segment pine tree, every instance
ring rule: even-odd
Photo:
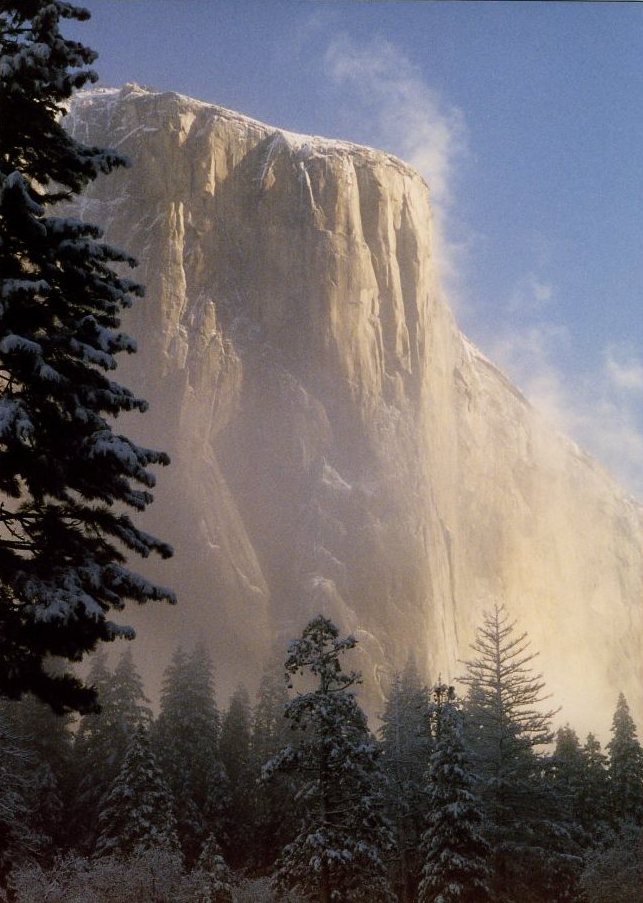
[[[601,744],[593,734],[589,732],[582,750],[584,765],[578,802],[579,806],[579,816],[581,824],[593,840],[603,836],[608,832],[609,810],[609,780],[607,768],[608,759],[601,749]]]
[[[161,847],[173,852],[178,851],[179,845],[171,795],[151,750],[147,728],[141,725],[132,737],[123,763],[107,794],[102,802],[98,820],[99,830],[94,856],[101,857],[115,854],[124,856]]]
[[[577,732],[567,724],[557,730],[555,736],[555,747],[552,759],[556,774],[560,781],[561,786],[567,787],[573,796],[578,780],[578,776],[582,770],[584,758]]]
[[[486,837],[493,849],[493,893],[500,900],[512,895],[522,900],[564,900],[580,866],[568,825],[545,781],[544,746],[552,741],[551,719],[555,713],[542,707],[547,697],[542,676],[534,673],[530,666],[537,654],[530,652],[526,633],[518,635],[504,608],[496,605],[493,611],[485,615],[473,646],[477,657],[466,663],[467,672],[461,681],[469,688],[465,706],[465,730],[484,808]]]
[[[251,757],[260,767],[289,742],[291,733],[290,722],[286,719],[285,712],[289,699],[282,662],[272,658],[266,665],[257,693],[257,700],[253,714],[251,746]]]
[[[251,721],[250,700],[248,692],[243,685],[235,690],[230,700],[229,706],[222,720],[220,742],[219,747],[221,760],[227,772],[233,791],[240,784],[244,782],[248,766],[250,754]]]
[[[426,805],[424,779],[431,746],[428,690],[419,677],[414,661],[410,659],[403,672],[394,675],[384,712],[380,731],[382,750],[382,765],[387,777],[384,793],[387,811],[393,824],[396,839],[395,850],[395,884],[401,903],[405,903],[415,898],[421,870],[420,840],[424,824]]]
[[[630,821],[643,826],[643,751],[637,737],[637,731],[624,695],[620,693],[612,723],[612,738],[607,745],[609,756],[609,767],[608,771],[612,814],[616,822]]]
[[[272,660],[266,666],[258,689],[256,706],[254,710],[251,743],[251,771],[253,783],[252,852],[255,865],[261,873],[271,867],[277,855],[296,835],[295,813],[292,801],[296,795],[296,779],[291,775],[284,773],[274,773],[270,781],[259,780],[264,765],[293,740],[293,733],[284,714],[289,701],[282,663]]]
[[[232,903],[234,882],[232,874],[226,863],[214,834],[210,834],[206,840],[196,866],[196,876],[198,880],[198,891],[194,903]]]
[[[70,828],[68,816],[72,795],[72,747],[71,718],[55,715],[48,706],[30,694],[17,701],[6,701],[0,707],[28,762],[25,790],[25,801],[29,811],[28,820],[29,828],[34,836],[40,860],[50,859],[70,842]]]
[[[4,713],[0,712],[0,888],[4,887],[8,872],[18,862],[37,852],[39,844],[29,829],[30,809],[28,801],[29,787],[29,774],[32,761],[20,738],[15,735],[9,722]]]
[[[72,803],[73,821],[76,827],[74,846],[86,853],[92,850],[96,834],[99,802],[115,777],[121,762],[115,762],[112,753],[109,690],[113,676],[108,666],[108,657],[103,647],[93,655],[87,681],[101,699],[101,713],[89,712],[82,717],[74,740],[73,757],[73,770],[76,777],[76,785]]]
[[[120,770],[132,737],[140,727],[150,725],[151,714],[141,680],[129,650],[123,654],[115,672],[109,671],[105,654],[95,656],[88,678],[90,685],[97,687],[101,700],[101,712],[85,714],[81,720],[74,744],[74,769],[77,776],[77,787],[74,806],[74,822],[79,840],[78,845],[85,852],[91,852],[97,834],[99,809],[103,797]]]
[[[482,817],[481,806],[474,792],[474,778],[465,751],[461,713],[456,706],[454,688],[439,684],[434,688],[433,722],[435,726],[435,745],[430,758],[426,790],[427,824],[421,843],[424,862],[418,896],[419,903],[485,903],[492,900],[489,886],[491,876],[488,863],[491,853],[489,845],[482,836]]]
[[[175,801],[175,812],[182,849],[188,866],[194,863],[208,834],[214,832],[218,837],[223,837],[229,793],[229,786],[223,767],[218,758],[220,719],[214,695],[212,663],[204,647],[198,646],[189,657],[181,648],[176,651],[166,671],[162,690],[160,713],[154,729],[154,746],[159,763]]]
[[[556,733],[556,743],[554,751],[548,762],[549,781],[558,800],[569,815],[578,825],[580,830],[580,801],[586,764],[585,757],[576,732],[569,726],[558,729]]]
[[[249,694],[245,687],[240,686],[231,697],[228,709],[222,720],[219,750],[220,759],[229,782],[229,815],[226,846],[228,861],[236,868],[244,866],[252,851],[248,842],[248,835],[252,822],[252,806],[253,776],[251,772],[250,750],[251,738],[251,714]]]
[[[152,714],[140,674],[135,664],[131,650],[126,648],[117,665],[108,691],[110,711],[109,711],[111,736],[116,759],[122,760],[128,747],[132,736],[140,726],[150,727]]]
[[[282,893],[293,887],[307,899],[317,899],[322,903],[333,901],[393,901],[382,856],[392,844],[391,832],[381,813],[380,785],[383,779],[378,760],[378,749],[368,730],[365,716],[349,689],[360,681],[359,673],[342,671],[340,657],[357,644],[352,636],[340,640],[337,628],[326,618],[319,616],[309,623],[301,637],[290,645],[285,667],[290,676],[302,675],[316,683],[310,692],[300,692],[286,707],[286,716],[294,729],[301,734],[297,747],[288,746],[265,766],[265,776],[283,770],[295,772],[303,779],[299,795],[301,802],[301,829],[295,840],[284,849],[276,865],[274,884]]]
[[[582,748],[574,730],[567,725],[556,732],[556,748],[548,761],[548,775],[552,791],[566,817],[573,839],[578,846],[586,849],[603,841],[610,835],[608,797],[607,757],[602,753],[599,741],[590,733]]]
[[[232,806],[230,783],[227,773],[215,750],[214,756],[207,771],[205,790],[205,802],[201,811],[200,828],[201,833],[207,838],[208,834],[213,833],[223,841],[229,850],[233,844],[229,834],[230,829],[235,823],[236,815],[233,811]],[[245,858],[245,851],[240,851],[236,855],[240,858]],[[247,835],[243,842],[244,848],[248,840]]]
[[[146,557],[152,552],[169,557],[169,546],[137,528],[123,507],[141,511],[151,502],[154,478],[148,466],[169,463],[166,454],[137,446],[125,436],[113,433],[110,419],[125,411],[145,411],[147,403],[108,377],[120,352],[135,352],[135,342],[119,331],[121,313],[143,289],[117,273],[112,264],[135,265],[131,257],[101,242],[101,231],[95,226],[54,212],[96,177],[126,163],[118,153],[80,144],[64,130],[65,103],[75,90],[98,77],[88,68],[96,53],[60,34],[61,19],[88,19],[88,12],[61,0],[13,0],[0,5],[0,387],[0,547],[0,693],[16,699],[29,690],[60,712],[71,709],[85,711],[95,706],[95,694],[71,674],[51,674],[42,666],[48,655],[76,661],[102,641],[133,635],[131,628],[113,623],[109,613],[122,609],[126,601],[173,600],[173,594],[130,571],[125,565],[125,551]]]

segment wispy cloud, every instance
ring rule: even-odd
[[[609,345],[604,354],[604,366],[606,374],[612,386],[617,390],[639,394],[643,393],[643,364],[639,358],[629,350]]]
[[[535,273],[530,273],[517,283],[507,303],[507,310],[511,313],[515,312],[528,313],[538,312],[551,303],[554,298],[554,290],[551,283],[538,277]]]
[[[362,109],[367,129],[384,144],[417,168],[429,181],[435,202],[442,207],[451,202],[453,172],[457,159],[466,147],[464,120],[459,110],[446,104],[435,90],[427,85],[418,69],[398,47],[382,38],[364,44],[359,44],[346,36],[333,40],[325,54],[328,71],[336,84],[352,92],[346,100],[353,106],[359,105]]]
[[[339,89],[344,116],[356,140],[372,144],[397,155],[418,169],[428,182],[431,191],[436,229],[436,251],[443,279],[454,284],[459,269],[456,260],[463,248],[450,238],[450,223],[454,208],[456,174],[459,164],[467,152],[467,134],[463,114],[443,99],[439,93],[427,84],[420,71],[396,45],[381,38],[360,44],[345,35],[331,41],[325,56],[325,68],[333,84]]]
[[[570,376],[571,367],[565,367],[565,361],[573,351],[573,337],[568,329],[555,320],[555,312],[550,312],[549,318],[528,316],[521,325],[510,325],[485,343],[485,349],[527,396],[535,407],[547,417],[556,429],[572,438],[599,460],[624,488],[643,499],[643,424],[641,420],[640,396],[643,392],[643,363],[627,349],[611,345],[605,348],[595,368]],[[512,307],[513,294],[506,307]]]

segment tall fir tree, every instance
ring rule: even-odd
[[[146,402],[108,377],[120,352],[135,352],[135,342],[119,330],[121,312],[143,293],[141,287],[117,273],[114,264],[135,265],[134,259],[102,242],[100,228],[62,214],[60,203],[70,201],[96,177],[126,163],[119,153],[80,144],[64,130],[65,104],[75,90],[98,77],[89,67],[97,54],[60,33],[61,21],[87,19],[90,13],[62,0],[9,0],[0,6],[0,405],[0,587],[0,693],[16,699],[29,690],[60,712],[71,709],[86,711],[96,704],[95,694],[72,674],[51,674],[43,665],[50,655],[77,662],[100,642],[134,634],[130,627],[115,624],[109,615],[122,609],[126,601],[174,600],[173,594],[127,569],[126,554],[171,556],[170,546],[138,529],[125,509],[144,510],[151,501],[154,477],[148,467],[169,462],[166,454],[139,446],[112,430],[111,419],[126,411],[146,411]]]
[[[570,839],[570,847],[581,856],[592,844],[599,831],[600,823],[593,818],[597,812],[596,801],[588,798],[589,780],[587,757],[575,731],[568,725],[557,730],[554,751],[546,761],[546,775],[550,790],[561,817],[565,820]]]
[[[76,778],[71,810],[76,828],[75,846],[84,853],[91,852],[96,834],[99,801],[110,785],[121,763],[114,763],[111,750],[110,721],[110,712],[108,692],[113,675],[109,668],[107,653],[103,647],[93,655],[87,679],[88,683],[101,698],[102,713],[90,712],[82,717],[74,739],[73,758],[73,771]]]
[[[643,751],[637,736],[637,732],[625,696],[620,693],[612,724],[612,737],[607,746],[609,757],[609,765],[608,774],[612,817],[617,824],[629,821],[640,826],[643,825]]]
[[[98,821],[99,831],[94,852],[95,857],[114,855],[123,857],[149,850],[160,848],[177,853],[179,845],[171,795],[151,749],[147,728],[142,725],[135,732],[131,738],[123,763],[118,773],[101,804]]]
[[[337,628],[326,617],[318,616],[307,625],[300,639],[291,644],[285,666],[288,675],[302,675],[306,682],[314,682],[314,689],[300,692],[287,705],[286,716],[301,738],[297,746],[289,746],[268,763],[264,771],[266,777],[281,770],[294,772],[303,779],[299,795],[301,803],[301,829],[294,841],[285,848],[276,864],[273,884],[281,893],[293,888],[306,899],[329,903],[333,901],[394,901],[387,877],[384,856],[392,844],[391,831],[382,814],[381,791],[382,774],[378,760],[378,748],[368,730],[365,716],[350,689],[360,681],[359,673],[342,671],[340,658],[357,644],[352,636],[340,640]]]
[[[29,803],[30,777],[32,758],[25,747],[21,737],[17,736],[4,712],[0,710],[0,893],[4,887],[7,876],[12,867],[38,852],[40,844],[29,828],[30,817],[32,813]]]
[[[611,834],[609,822],[607,758],[601,751],[600,743],[591,733],[582,747],[575,731],[568,725],[556,731],[556,747],[547,762],[547,773],[555,799],[566,816],[570,832],[579,851],[584,853],[590,848],[606,840]]]
[[[544,680],[530,667],[537,654],[529,651],[530,643],[525,633],[517,635],[504,607],[496,605],[493,611],[486,613],[472,646],[476,657],[465,663],[468,671],[461,680],[468,689],[464,710],[466,739],[470,749],[484,808],[486,837],[493,849],[493,893],[498,900],[518,898],[524,901],[564,900],[573,887],[580,864],[568,823],[545,779],[544,749],[553,739],[551,721],[555,712],[547,709]]]
[[[196,893],[194,903],[232,903],[233,897],[234,878],[231,871],[225,861],[219,844],[214,835],[210,834],[206,840],[192,876],[198,883],[198,889]]]
[[[256,704],[254,709],[250,752],[253,783],[252,847],[254,865],[260,873],[270,869],[278,854],[296,835],[296,816],[292,802],[296,795],[297,781],[294,775],[283,773],[275,773],[270,781],[259,781],[263,766],[281,750],[292,742],[295,736],[285,715],[289,699],[282,662],[274,658],[266,664],[258,690]]]
[[[420,840],[424,826],[426,802],[425,791],[425,773],[431,746],[428,688],[420,680],[414,660],[410,658],[403,672],[394,674],[385,709],[382,715],[380,732],[382,751],[382,763],[387,779],[384,791],[386,809],[394,829],[395,836],[394,867],[394,885],[401,903],[408,903],[415,898],[420,877],[422,863],[420,849]]]
[[[77,785],[73,809],[79,848],[84,852],[91,852],[97,834],[100,803],[119,771],[133,735],[142,726],[150,726],[151,714],[140,676],[128,649],[122,656],[114,672],[109,670],[105,653],[95,656],[88,678],[90,685],[97,687],[102,702],[100,713],[88,713],[82,717],[75,739],[73,768],[77,777]]]
[[[606,754],[602,752],[601,744],[593,734],[589,732],[582,750],[584,764],[578,801],[580,822],[586,832],[592,836],[592,842],[605,836],[609,829],[609,793],[608,758]]]
[[[417,898],[420,903],[491,903],[491,872],[489,866],[491,850],[482,833],[482,807],[475,794],[473,773],[465,751],[461,713],[456,706],[454,688],[439,684],[433,689],[433,718],[435,741],[426,777],[426,802],[427,824],[421,840],[423,862],[422,877]]]
[[[205,647],[197,646],[189,656],[180,648],[175,653],[166,671],[162,690],[160,712],[153,732],[154,746],[158,761],[175,801],[175,812],[182,849],[188,865],[192,865],[198,857],[207,836],[211,833],[223,837],[229,802],[229,788],[225,771],[218,757],[220,733],[220,718],[215,699],[213,681],[213,666]]]
[[[71,828],[68,817],[72,798],[74,776],[72,767],[73,739],[71,728],[71,716],[56,716],[48,706],[30,694],[17,701],[6,700],[0,707],[11,730],[18,739],[28,765],[25,799],[29,812],[28,826],[37,841],[39,861],[50,861],[71,843]]]
[[[286,717],[286,708],[290,700],[286,682],[288,677],[284,670],[283,657],[280,661],[274,656],[265,666],[257,693],[256,702],[253,713],[251,748],[251,755],[254,761],[261,766],[291,739],[292,729],[290,723]]]
[[[250,751],[251,739],[251,710],[249,694],[245,687],[239,686],[233,694],[227,710],[222,718],[219,756],[229,782],[229,810],[226,847],[228,860],[234,868],[239,868],[245,865],[252,853],[248,839],[252,824],[253,806],[253,780]]]

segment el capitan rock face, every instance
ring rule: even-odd
[[[427,187],[417,172],[389,155],[359,146],[291,135],[213,105],[129,86],[119,91],[91,91],[76,98],[69,120],[78,137],[117,147],[131,157],[133,168],[103,179],[80,201],[84,216],[107,227],[108,238],[138,256],[147,296],[125,325],[139,341],[140,353],[122,365],[122,377],[151,401],[151,412],[125,429],[170,451],[174,464],[162,477],[150,517],[156,531],[176,545],[176,558],[157,572],[180,593],[179,609],[136,614],[145,644],[153,645],[158,670],[169,642],[202,636],[211,642],[220,675],[232,681],[260,666],[273,637],[291,638],[320,610],[357,635],[374,711],[377,685],[412,652],[429,677],[457,678],[483,608],[503,600],[541,653],[539,665],[568,718],[580,728],[604,727],[621,688],[639,719],[643,718],[643,591],[641,511],[595,462],[545,424],[508,380],[460,334],[436,282],[431,245],[431,214]]]

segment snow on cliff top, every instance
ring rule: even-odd
[[[371,158],[385,159],[389,164],[418,179],[426,186],[426,181],[414,167],[394,155],[383,150],[340,139],[335,139],[312,135],[301,134],[277,127],[217,104],[202,101],[174,91],[165,91],[132,83],[128,83],[119,88],[109,87],[94,87],[79,91],[72,98],[70,106],[99,103],[103,105],[113,105],[132,97],[159,97],[174,98],[191,111],[209,110],[215,118],[227,120],[247,129],[253,128],[269,134],[273,134],[301,159],[313,156],[344,155],[359,155]]]

